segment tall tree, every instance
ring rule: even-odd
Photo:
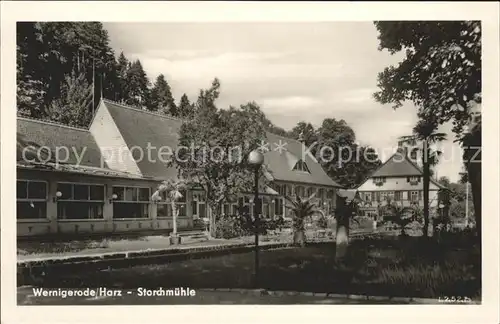
[[[95,22],[21,22],[17,24],[18,55],[18,84],[22,103],[20,108],[25,111],[32,111],[40,115],[35,117],[49,116],[48,109],[54,100],[61,98],[66,84],[66,78],[74,72],[85,74],[86,81],[90,84],[96,74],[96,97],[101,96],[101,88],[104,96],[114,97],[116,79],[114,74],[115,62],[114,54],[109,45],[109,38],[101,23]],[[36,110],[25,106],[31,102],[38,102],[41,95],[43,102]],[[89,111],[93,110],[91,105]]]
[[[380,161],[374,149],[370,147],[361,146],[357,144],[355,134],[351,127],[343,120],[337,120],[332,118],[328,118],[323,121],[321,126],[317,131],[317,145],[310,145],[311,152],[315,152],[316,159],[323,167],[329,176],[338,183],[348,188],[353,188],[360,184],[372,171],[380,165]]]
[[[437,165],[440,152],[438,151],[434,151],[431,149],[431,145],[446,139],[446,134],[436,132],[437,128],[437,122],[428,120],[420,119],[413,129],[414,135],[403,137],[400,139],[412,145],[416,145],[417,143],[421,143],[422,147],[423,184],[423,211],[424,221],[423,234],[426,238],[428,235],[428,231],[430,218],[429,203],[429,193],[431,174],[431,167]]]
[[[157,77],[151,92],[150,103],[149,110],[158,111],[164,114],[176,117],[179,115],[178,110],[171,92],[171,89],[165,78],[163,74],[161,74]]]
[[[127,82],[127,95],[126,104],[137,107],[141,109],[145,107],[148,102],[149,98],[149,81],[139,59],[130,64],[128,69],[126,78]]]
[[[89,111],[88,107],[92,105],[92,86],[88,84],[83,73],[74,73],[70,76],[66,77],[66,82],[62,90],[62,96],[52,102],[50,109],[50,116],[52,120],[71,126],[82,127],[88,127],[92,117],[92,115]]]
[[[453,132],[462,144],[467,141],[466,147],[481,147],[480,124],[475,136],[465,136],[464,129],[471,119],[471,102],[481,102],[481,76],[482,72],[481,55],[481,21],[400,21],[377,21],[375,26],[379,33],[379,50],[387,49],[390,53],[405,52],[405,58],[396,66],[387,67],[378,76],[378,85],[380,89],[374,96],[380,103],[392,103],[394,108],[401,107],[405,101],[412,101],[420,109],[423,116],[434,116],[439,124],[449,121],[453,121]],[[470,163],[468,157],[464,156],[473,190],[475,212],[479,239],[481,234],[481,164],[480,160]]]
[[[127,78],[129,65],[129,62],[123,52],[121,52],[117,60],[117,67],[118,87],[117,94],[115,100],[119,102],[125,102],[129,99],[128,96]]]
[[[303,141],[306,146],[307,148],[318,140],[316,131],[314,127],[311,123],[303,122],[305,121],[300,121],[290,132],[293,138],[299,139],[299,138]],[[314,156],[315,152],[315,151],[311,152]]]
[[[189,99],[186,94],[183,94],[180,100],[178,108],[178,113],[179,117],[186,119],[190,119],[194,117],[195,113],[195,108],[193,104],[189,101]]]
[[[197,103],[196,113],[193,119],[185,121],[181,127],[179,141],[180,146],[193,148],[189,150],[184,150],[180,153],[178,158],[173,160],[173,164],[177,167],[182,178],[195,182],[205,190],[210,212],[211,232],[215,235],[215,219],[216,213],[221,207],[222,202],[231,200],[238,193],[252,191],[252,170],[247,163],[247,157],[250,152],[258,147],[258,140],[265,138],[262,121],[264,115],[256,104],[252,103],[244,105],[239,108],[218,109],[215,102],[219,95],[220,83],[215,79],[210,90],[201,90]]]

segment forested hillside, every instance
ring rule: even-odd
[[[164,75],[158,75],[155,80],[149,80],[139,60],[132,61],[127,58],[125,53],[115,53],[110,46],[108,34],[100,22],[23,22],[17,24],[17,51],[18,113],[25,116],[48,119],[75,126],[87,126],[91,119],[92,110],[96,108],[101,97],[157,112],[174,116],[187,117],[193,113],[193,106],[185,94],[177,101],[173,98],[169,84]]]

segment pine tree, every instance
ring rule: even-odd
[[[74,72],[71,76],[66,77],[66,82],[62,90],[62,97],[52,102],[50,109],[50,119],[67,125],[81,127],[87,127],[92,119],[92,113],[89,109],[92,105],[92,95],[93,87],[87,82],[84,74],[82,73],[78,74]]]
[[[186,119],[190,119],[194,118],[195,111],[194,106],[189,100],[186,94],[183,94],[183,95],[180,100],[178,111],[179,111],[179,117]]]
[[[148,85],[149,81],[144,70],[140,61],[138,59],[129,65],[126,78],[127,82],[127,99],[125,100],[128,105],[135,106],[139,108],[145,107],[148,101],[149,91]]]
[[[116,101],[123,102],[128,99],[127,92],[127,74],[129,66],[129,62],[128,60],[125,56],[123,52],[121,52],[118,58],[117,63],[118,88]]]
[[[163,74],[160,74],[157,78],[153,87],[151,91],[151,96],[149,105],[148,109],[154,111],[158,111],[166,115],[174,116],[178,116],[178,110],[171,92],[171,89]]]

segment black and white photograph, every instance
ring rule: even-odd
[[[101,13],[76,20],[76,7],[55,19],[36,19],[33,9],[2,25],[14,39],[7,44],[2,34],[2,57],[10,47],[9,65],[2,63],[2,304],[8,297],[16,308],[40,309],[44,306],[151,305],[342,305],[349,314],[351,305],[429,305],[458,308],[472,307],[466,322],[475,312],[479,322],[497,322],[478,307],[498,303],[498,149],[498,28],[498,3],[476,3],[483,10],[469,19],[456,19],[442,7],[443,19],[422,19],[416,13],[413,19],[364,14],[361,21],[350,8],[351,19],[287,20],[159,20],[146,14],[169,8],[164,2],[148,3],[133,21],[121,14],[128,2],[114,2],[106,9],[102,3],[87,3]],[[483,99],[487,116],[489,134],[483,131]],[[116,8],[114,19],[101,19]],[[466,8],[458,6],[457,16],[463,17]],[[3,293],[15,281],[15,292]],[[294,3],[282,3],[284,13]],[[494,58],[485,59],[487,46]],[[487,64],[488,82],[481,69]],[[13,274],[7,284],[5,270]],[[3,85],[15,80],[6,91]]]

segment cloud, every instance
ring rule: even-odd
[[[318,99],[310,97],[294,96],[287,96],[289,97],[273,98],[266,98],[260,101],[260,104],[267,109],[271,109],[274,111],[278,110],[279,111],[284,111],[296,109],[313,108],[322,104],[322,102]]]
[[[365,88],[355,89],[348,91],[344,92],[337,100],[338,101],[348,103],[354,103],[352,104],[362,103],[366,102],[373,101],[373,95],[377,90],[378,89],[372,87],[370,88]]]

